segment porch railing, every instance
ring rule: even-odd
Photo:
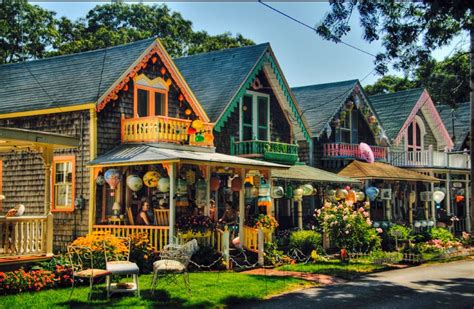
[[[192,122],[191,120],[161,116],[154,116],[150,117],[130,118],[128,119],[122,118],[121,122],[121,138],[123,143],[134,142],[160,142],[175,143],[179,144],[184,143],[188,143],[189,145],[211,147],[213,146],[213,125],[210,123],[203,123],[203,128],[196,133],[188,134],[188,130]]]
[[[261,157],[265,159],[265,160],[282,163],[293,164],[298,160],[298,149],[300,147],[296,144],[283,143],[279,142],[257,140],[241,141],[236,141],[234,137],[231,140],[231,149],[230,151],[231,155],[243,156],[250,157]]]
[[[53,253],[48,251],[52,250],[52,237],[51,233],[48,233],[48,224],[52,225],[52,215],[48,216],[40,216],[4,217],[0,217],[0,257],[16,257],[38,255],[44,255]]]
[[[359,144],[337,143],[328,143],[323,145],[323,156],[326,158],[343,158],[358,159],[362,159],[361,151],[359,149]],[[375,160],[386,160],[387,156],[387,151],[386,147],[374,146],[370,146],[374,154]]]
[[[471,165],[469,152],[446,152],[434,150],[431,145],[428,149],[417,151],[390,151],[389,158],[389,163],[401,167],[437,167],[460,168],[470,169]]]
[[[98,231],[109,232],[113,235],[120,237],[127,237],[138,234],[143,233],[147,234],[150,241],[150,245],[155,249],[160,251],[165,246],[169,243],[169,228],[161,226],[146,226],[124,225],[93,225],[93,231]]]

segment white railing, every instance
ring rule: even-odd
[[[471,167],[469,153],[467,152],[460,152],[436,151],[430,146],[428,150],[412,151],[389,151],[389,158],[388,160],[390,164],[401,167],[437,167],[460,168],[464,168],[468,169]]]
[[[48,225],[52,225],[52,215],[46,216],[33,216],[11,217],[0,217],[0,258],[11,257],[33,256],[51,254],[52,248],[52,233],[49,233],[48,229]]]

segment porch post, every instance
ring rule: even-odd
[[[175,218],[176,214],[175,199],[175,183],[176,183],[175,179],[175,175],[176,163],[175,164],[174,162],[170,164],[169,175],[170,182],[170,186],[169,195],[170,193],[169,201],[169,205],[170,209],[169,214],[169,243],[172,244],[174,243],[175,229]]]
[[[269,169],[268,174],[268,182],[270,191],[271,201],[271,205],[269,210],[269,214],[276,218],[275,209],[275,200],[271,195],[273,194],[271,194],[273,186],[273,180],[271,176],[271,169]]]
[[[465,207],[466,227],[466,231],[469,232],[471,232],[471,228],[470,205],[470,187],[469,174],[466,174],[466,186]]]
[[[209,210],[211,191],[210,187],[211,171],[210,165],[207,165],[206,168],[206,182],[207,186],[206,193],[206,204],[204,210],[204,214],[207,216],[209,216]]]
[[[297,201],[297,205],[298,223],[298,227],[301,231],[303,228],[303,216],[302,203],[302,199]]]
[[[431,216],[434,223],[436,224],[436,210],[435,203],[432,197],[431,199],[431,208],[432,216]],[[434,182],[431,182],[430,184],[431,194],[433,194],[434,190]],[[431,176],[433,176],[433,174],[431,171]]]
[[[446,210],[449,216],[450,213],[451,215],[451,199],[450,188],[451,184],[450,179],[450,173],[448,170],[446,178],[446,197],[445,195],[446,203]]]
[[[241,176],[242,182],[242,187],[240,188],[239,195],[239,236],[240,244],[243,245],[244,243],[244,230],[245,210],[244,189],[245,172],[245,168],[242,168],[240,178]]]
[[[43,148],[43,152],[42,154],[44,161],[45,188],[44,199],[45,215],[47,215],[46,232],[46,256],[53,256],[53,233],[54,235],[53,226],[53,215],[51,211],[51,178],[52,168],[51,170],[54,154],[52,146],[47,146]]]

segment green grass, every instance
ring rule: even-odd
[[[152,275],[140,275],[141,299],[130,294],[113,294],[111,300],[107,300],[103,284],[97,285],[98,289],[94,292],[92,302],[87,302],[88,287],[81,286],[75,289],[70,303],[68,303],[70,288],[63,288],[29,293],[22,293],[14,295],[0,296],[0,308],[25,308],[29,307],[44,308],[79,307],[125,307],[130,308],[175,307],[206,308],[221,307],[244,302],[263,299],[269,296],[311,285],[312,284],[295,278],[268,277],[228,272],[201,272],[190,274],[191,293],[187,293],[180,275],[178,284],[164,285],[159,285],[153,297],[151,293],[150,286]]]
[[[330,260],[328,261],[319,261],[315,263],[299,264],[289,265],[285,265],[278,268],[280,270],[303,272],[318,274],[324,274],[338,277],[346,279],[352,279],[362,274],[370,273],[390,269],[390,267],[383,265],[378,265],[367,262],[360,261],[354,262],[342,263],[338,260]]]

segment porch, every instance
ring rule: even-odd
[[[434,150],[431,144],[428,149],[417,151],[389,151],[388,162],[393,165],[401,167],[421,167],[444,168],[469,169],[471,168],[471,164],[470,160],[469,151],[458,152],[440,151]]]
[[[236,141],[233,136],[231,139],[231,147],[230,154],[233,155],[251,158],[260,158],[272,162],[291,165],[298,161],[298,150],[299,146],[296,144],[291,144],[278,142],[258,140],[240,141]]]
[[[359,144],[339,143],[327,143],[323,145],[323,159],[363,159],[362,154],[359,148]],[[376,161],[385,161],[387,158],[387,147],[374,146],[370,145],[372,150]]]

